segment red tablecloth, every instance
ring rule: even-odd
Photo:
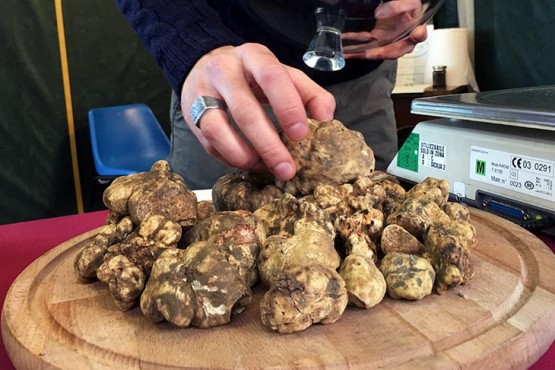
[[[0,303],[2,307],[8,290],[12,283],[24,269],[28,265],[47,251],[72,238],[102,225],[107,217],[107,210],[76,215],[5,225],[0,225]],[[542,370],[555,369],[555,345],[552,344],[548,350],[531,369],[536,370]],[[14,369],[2,343],[0,350],[0,369]],[[555,236],[542,234],[538,236],[555,252]]]

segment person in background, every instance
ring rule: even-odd
[[[390,95],[395,83],[397,58],[413,50],[415,44],[426,39],[426,26],[416,27],[406,39],[349,56],[345,68],[334,72],[318,71],[305,65],[302,57],[315,32],[314,9],[321,2],[308,0],[117,0],[120,10],[160,66],[173,90],[171,108],[172,134],[171,169],[180,174],[190,189],[210,188],[219,177],[237,168],[248,170],[268,170],[281,180],[288,180],[295,175],[295,163],[279,137],[278,128],[292,140],[301,140],[308,134],[307,115],[317,120],[338,119],[351,129],[360,131],[376,156],[376,169],[385,169],[398,150],[394,112]],[[376,18],[392,19],[390,15],[413,11],[415,0],[393,0],[379,6],[375,12]],[[191,108],[200,104],[223,108],[205,110],[195,123]]]

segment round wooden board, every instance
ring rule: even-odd
[[[340,321],[330,325],[315,325],[302,332],[284,335],[269,331],[261,323],[258,303],[263,293],[262,287],[255,287],[253,303],[241,314],[233,317],[230,325],[209,329],[177,328],[165,323],[154,324],[145,318],[138,308],[123,313],[115,307],[106,287],[100,283],[80,284],[73,269],[74,256],[99,230],[94,230],[60,245],[35,261],[13,283],[6,299],[2,317],[2,333],[6,349],[14,365],[21,369],[51,368],[84,369],[265,368],[382,368],[525,368],[537,360],[548,348],[555,336],[555,256],[539,239],[520,227],[484,212],[472,210],[472,221],[478,230],[479,246],[472,252],[475,276],[467,285],[456,288],[440,296],[435,294],[417,302],[397,301],[387,298],[371,311],[348,307]]]

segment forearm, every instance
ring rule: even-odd
[[[201,56],[218,47],[225,45],[239,45],[244,41],[223,25],[219,14],[204,0],[116,0],[122,12],[143,43],[148,49],[162,69],[168,81],[176,93],[179,95],[184,80],[192,67]]]

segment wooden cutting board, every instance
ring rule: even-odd
[[[472,261],[475,267],[475,277],[465,286],[456,288],[441,296],[432,295],[419,302],[396,301],[388,298],[371,310],[348,307],[340,321],[330,325],[315,325],[302,332],[284,335],[269,331],[261,323],[258,303],[263,293],[262,287],[255,287],[253,303],[241,314],[233,317],[231,324],[213,329],[177,328],[165,323],[154,324],[145,318],[137,308],[128,312],[121,312],[114,305],[106,287],[99,283],[79,284],[72,265],[75,255],[94,236],[98,229],[66,242],[39,258],[24,271],[13,284],[6,299],[2,317],[2,333],[6,349],[14,365],[22,369],[53,368],[76,369],[265,368],[427,368],[486,368],[491,369],[524,368],[535,362],[547,349],[555,337],[555,255],[537,238],[522,228],[485,212],[472,210],[472,221],[478,230],[479,245],[473,252]]]

